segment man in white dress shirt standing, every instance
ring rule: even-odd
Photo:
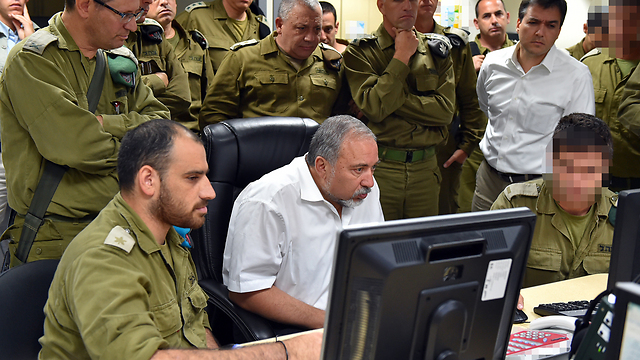
[[[568,114],[579,112],[593,115],[595,111],[593,84],[588,68],[554,45],[559,35],[567,10],[566,0],[523,0],[520,5],[517,26],[520,41],[517,45],[489,53],[486,57],[478,76],[477,89],[480,107],[488,117],[488,125],[480,146],[485,158],[477,172],[476,185],[472,205],[472,211],[488,210],[499,194],[510,184],[534,179],[541,176],[545,150],[559,119]]]

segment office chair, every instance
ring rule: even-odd
[[[241,191],[250,183],[258,179],[263,175],[289,163],[295,158],[306,153],[312,137],[319,125],[311,119],[278,117],[265,117],[228,120],[205,127],[202,132],[209,168],[208,177],[216,193],[216,198],[208,203],[208,213],[204,226],[191,232],[194,245],[192,254],[203,290],[210,296],[208,311],[211,325],[215,336],[221,344],[246,342],[273,337],[276,333],[268,321],[233,304],[228,297],[228,291],[222,280],[222,264],[228,226],[234,202]]]
[[[47,299],[49,288],[58,264],[59,260],[40,260],[27,263],[8,270],[0,275],[0,351],[2,359],[36,359],[41,348],[38,339],[44,335],[44,314],[43,309]]]

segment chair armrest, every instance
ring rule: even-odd
[[[198,282],[201,287],[209,297],[209,304],[218,309],[228,316],[244,338],[236,342],[247,342],[271,338],[275,336],[273,329],[267,320],[232,303],[228,295],[228,289],[222,284],[212,279],[209,279]]]

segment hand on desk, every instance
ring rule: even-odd
[[[524,299],[522,295],[520,293],[519,296],[517,307],[518,310],[523,310],[524,308]]]

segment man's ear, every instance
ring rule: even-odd
[[[510,22],[510,13],[508,12],[506,12],[507,22],[508,25]]]
[[[279,17],[277,17],[275,23],[276,27],[276,31],[278,35],[281,35],[282,31],[283,21],[283,19]]]
[[[315,160],[315,169],[318,174],[323,180],[327,180],[327,175],[330,171],[329,165],[330,167],[330,165],[327,160],[320,156],[317,156]]]
[[[89,12],[91,7],[95,7],[99,5],[91,0],[76,0],[75,10],[81,17],[85,19],[89,17]]]
[[[475,28],[479,30],[479,27],[477,18],[474,18],[473,23],[474,21]]]
[[[149,165],[144,165],[146,166],[141,167],[137,174],[136,179],[136,183],[143,194],[149,197],[153,197],[160,189],[160,178],[158,172]]]

